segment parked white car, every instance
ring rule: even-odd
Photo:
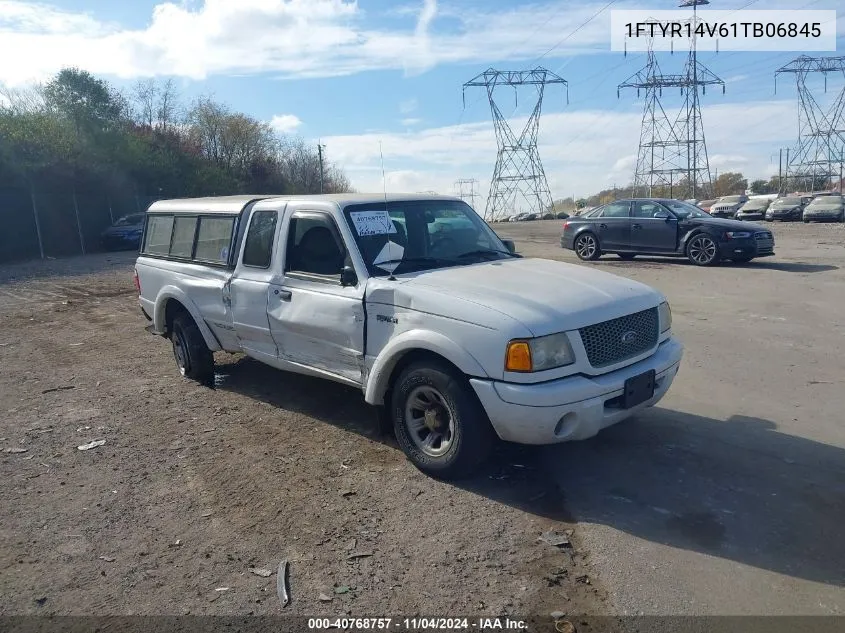
[[[671,334],[671,312],[663,295],[646,285],[587,267],[519,256],[470,207],[459,199],[434,195],[386,196],[348,195],[292,197],[237,197],[160,201],[150,207],[135,275],[141,309],[150,321],[149,331],[169,338],[182,375],[208,383],[214,376],[213,351],[242,352],[274,367],[353,385],[391,422],[400,445],[418,469],[446,479],[468,474],[487,457],[495,438],[538,445],[587,438],[659,401],[672,383],[682,358],[682,346]]]

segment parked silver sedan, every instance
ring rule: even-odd
[[[813,221],[832,221],[845,222],[845,204],[841,195],[826,195],[815,198],[803,211],[803,221],[806,223]]]

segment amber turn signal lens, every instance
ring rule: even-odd
[[[532,368],[531,352],[528,343],[524,341],[513,341],[508,344],[506,356],[506,363],[505,367],[507,371],[526,372],[530,372]]]

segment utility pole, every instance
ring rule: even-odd
[[[566,80],[551,71],[539,67],[532,70],[520,71],[501,71],[490,68],[463,85],[464,97],[467,87],[483,87],[486,91],[493,118],[498,151],[484,216],[484,220],[492,220],[516,211],[516,203],[520,198],[527,209],[539,213],[545,213],[552,208],[553,201],[537,147],[539,124],[545,87],[551,84],[559,84],[568,87]],[[516,92],[518,87],[533,86],[537,92],[533,110],[519,136],[514,132],[494,99],[494,90],[501,86],[513,87]]]
[[[779,160],[778,183],[778,192],[781,193],[782,191],[782,186],[783,182],[782,175],[782,166],[783,152],[783,148],[780,148],[779,153]]]
[[[457,196],[462,200],[469,203],[472,208],[476,210],[476,203],[475,201],[478,196],[476,189],[478,182],[475,178],[469,179],[460,179],[455,181],[454,185]]]
[[[815,189],[818,181],[831,181],[836,175],[836,163],[842,171],[842,148],[845,144],[845,85],[840,91],[837,97],[825,112],[807,85],[807,79],[813,74],[821,74],[824,79],[824,90],[827,91],[827,76],[832,73],[834,77],[845,75],[845,56],[833,57],[813,57],[802,55],[775,71],[775,88],[779,74],[791,74],[795,76],[798,98],[798,138],[791,161],[787,156],[784,188],[790,186],[790,178],[794,181],[796,190],[802,187],[810,191]]]
[[[617,94],[621,88],[636,88],[638,96],[645,89],[645,104],[642,121],[638,158],[634,179],[633,196],[640,190],[651,197],[655,188],[668,188],[672,196],[676,178],[686,177],[687,197],[706,197],[713,188],[701,115],[698,87],[705,91],[707,85],[720,85],[724,94],[725,83],[707,68],[698,63],[695,30],[697,23],[697,6],[709,4],[709,0],[685,0],[678,6],[694,8],[691,23],[690,51],[682,74],[662,74],[653,48],[654,38],[649,39],[646,66],[618,86]],[[685,101],[674,120],[668,115],[662,100],[662,88],[680,88]],[[655,19],[654,24],[663,24]]]
[[[318,155],[319,159],[320,181],[320,194],[324,193],[323,192],[323,180],[324,176],[323,155],[323,150],[325,146],[318,142]]]

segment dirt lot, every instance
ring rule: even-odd
[[[275,577],[258,577],[250,568],[276,570],[281,559],[289,560],[292,603],[284,612],[305,615],[416,615],[548,614],[555,610],[601,614],[603,594],[578,547],[559,550],[536,540],[544,531],[570,529],[560,491],[532,466],[532,455],[513,447],[502,451],[496,468],[459,487],[433,481],[411,467],[391,438],[376,437],[374,416],[359,392],[329,383],[279,372],[246,358],[218,354],[217,387],[212,391],[178,377],[168,342],[145,333],[131,278],[132,256],[114,255],[4,267],[0,273],[0,439],[0,472],[7,483],[0,490],[0,614],[280,614]],[[76,447],[101,438],[106,444],[85,452]]]
[[[589,442],[538,449],[502,447],[490,471],[458,486],[431,481],[411,467],[391,439],[376,436],[372,413],[355,390],[279,372],[242,357],[219,355],[216,389],[204,389],[178,377],[168,343],[144,332],[131,280],[132,255],[121,254],[7,266],[0,270],[0,472],[7,484],[0,489],[0,614],[277,614],[276,576],[260,577],[251,568],[274,570],[281,559],[289,559],[293,603],[284,611],[300,615],[459,614],[638,613],[845,612],[841,526],[845,521],[844,332],[845,324],[845,225],[775,225],[778,256],[746,265],[701,269],[676,261],[649,258],[628,263],[610,256],[593,265],[656,285],[668,295],[688,354],[675,386],[660,407]],[[577,262],[557,245],[559,220],[495,226],[526,254]],[[572,549],[557,549],[536,541],[541,532],[574,529]],[[101,438],[106,444],[84,452],[76,447]],[[711,501],[734,514],[712,517]],[[732,586],[730,574],[738,574],[747,590]]]

